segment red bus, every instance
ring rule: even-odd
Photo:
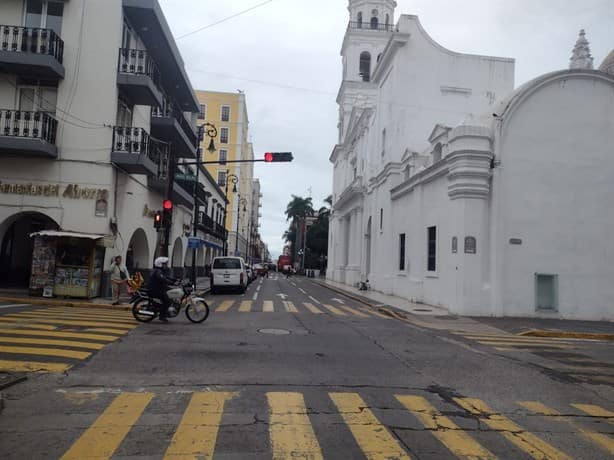
[[[278,271],[281,272],[285,271],[288,266],[292,267],[292,257],[288,255],[280,255],[277,262]]]

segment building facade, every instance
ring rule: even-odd
[[[252,195],[253,163],[222,163],[225,161],[254,160],[253,146],[249,141],[249,121],[245,93],[232,93],[197,90],[196,94],[199,102],[200,111],[198,117],[200,122],[208,122],[214,124],[218,131],[218,136],[215,142],[218,150],[212,154],[205,153],[205,161],[217,161],[221,163],[205,165],[208,171],[224,191],[228,191],[228,205],[226,209],[226,216],[223,224],[228,232],[228,254],[237,254],[247,258],[248,232],[248,224],[252,210],[251,199]],[[205,138],[200,145],[205,152],[210,140]]]
[[[199,106],[171,33],[157,0],[84,0],[56,1],[8,0],[0,3],[0,37],[0,168],[0,281],[4,286],[28,287],[35,293],[89,297],[98,296],[112,257],[122,255],[130,270],[149,271],[156,256],[168,253],[177,272],[190,264],[187,239],[193,232],[194,201],[191,187],[176,179],[173,173],[183,170],[177,163],[196,160],[198,142],[196,124]],[[172,225],[167,242],[154,227],[154,217],[166,197],[173,201]],[[201,174],[203,187],[221,196]]]
[[[593,70],[588,45],[582,32],[569,69],[544,75],[513,90],[514,60],[461,54],[444,49],[428,36],[415,16],[402,15],[394,28],[383,27],[372,19],[394,10],[394,1],[350,1],[351,20],[343,43],[344,79],[337,99],[340,107],[339,141],[330,158],[334,166],[334,202],[330,228],[328,279],[352,285],[368,280],[372,289],[422,303],[443,306],[455,314],[494,316],[541,316],[586,319],[614,319],[614,296],[608,286],[614,270],[608,263],[614,245],[606,235],[614,229],[614,221],[605,208],[614,187],[605,177],[613,172],[614,161],[607,149],[613,142],[614,98],[611,73]],[[379,56],[368,67],[366,53]],[[365,23],[365,11],[373,16]],[[606,61],[600,69],[610,68]]]

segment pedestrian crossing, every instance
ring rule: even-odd
[[[77,363],[87,359],[137,326],[130,312],[95,309],[63,307],[59,306],[3,314],[0,318],[0,372],[65,372]]]
[[[539,401],[516,401],[504,407],[493,407],[479,398],[463,397],[441,400],[432,394],[381,394],[349,392],[325,392],[271,391],[264,393],[224,391],[198,391],[193,393],[159,394],[148,392],[131,392],[105,395],[106,399],[102,405],[93,400],[94,413],[87,416],[91,421],[77,432],[71,445],[64,446],[62,459],[111,458],[119,452],[128,456],[132,453],[125,447],[138,440],[139,456],[169,459],[188,458],[241,458],[252,452],[268,453],[259,458],[292,459],[356,458],[405,460],[418,457],[475,459],[524,458],[565,460],[576,457],[578,453],[599,452],[582,458],[610,458],[614,455],[613,414],[608,408],[574,401],[558,411]],[[250,414],[259,424],[237,425],[241,413]],[[231,434],[244,436],[242,442],[218,442],[220,438]],[[88,411],[83,406],[84,398],[79,398],[79,419]],[[248,436],[247,430],[263,427],[257,436]],[[535,426],[536,417],[543,424],[531,431],[526,425]],[[156,420],[164,425],[164,431],[155,430]],[[155,414],[166,413],[166,420],[155,419]],[[333,429],[336,436],[327,436]]]
[[[336,316],[369,319],[375,318],[392,319],[374,309],[366,307],[352,307],[345,305],[339,305],[321,304],[317,306],[310,302],[275,301],[271,300],[256,301],[252,300],[227,300],[219,301],[213,300],[209,304],[213,312],[218,313],[238,312],[241,313],[285,313],[314,314],[318,315],[325,314]]]
[[[588,341],[578,339],[547,337],[537,337],[519,336],[505,333],[497,334],[454,332],[466,339],[482,345],[491,347],[498,351],[505,352],[523,351],[532,353],[560,363],[552,369],[576,381],[593,384],[614,385],[614,363],[606,363],[595,360],[588,356],[581,354],[581,350],[588,349]],[[595,341],[590,341],[592,347]]]

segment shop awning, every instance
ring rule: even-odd
[[[223,247],[217,244],[210,242],[206,240],[202,240],[202,241],[205,245],[206,246],[214,248],[221,250],[223,250]]]
[[[30,234],[30,237],[38,236],[57,237],[66,237],[86,239],[96,240],[105,238],[107,235],[90,234],[73,232],[66,231],[46,230],[36,232]]]

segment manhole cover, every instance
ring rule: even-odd
[[[277,335],[289,335],[290,331],[283,329],[259,329],[258,331],[259,333]]]
[[[432,312],[432,310],[430,309],[416,308],[418,309],[413,309],[413,311],[422,312]]]

